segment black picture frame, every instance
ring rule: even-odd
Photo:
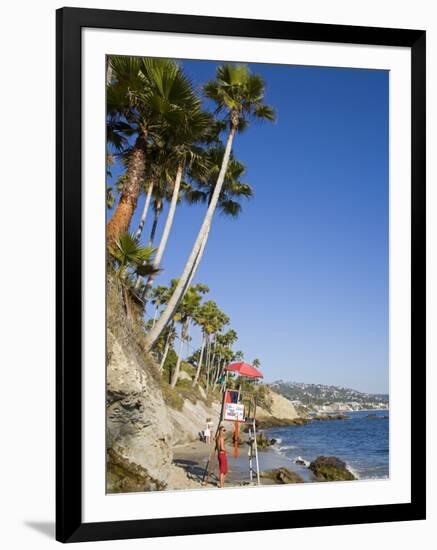
[[[424,459],[426,455],[425,436],[425,256],[425,72],[426,33],[422,30],[413,30],[195,16],[72,8],[61,8],[56,13],[57,37],[56,41],[57,83],[57,311],[56,450],[56,539],[62,542],[70,542],[151,537],[333,525],[386,522],[425,519],[426,510],[425,471]],[[81,249],[82,231],[81,208],[81,31],[84,27],[279,39],[406,47],[411,48],[412,86],[411,90],[412,218],[412,303],[411,392],[412,406],[411,503],[398,504],[208,516],[87,523],[82,522],[82,455],[81,408],[82,320]]]

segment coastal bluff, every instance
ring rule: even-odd
[[[107,318],[106,377],[106,413],[107,417],[106,436],[107,468],[107,492],[114,492],[136,490],[153,490],[155,486],[164,487],[172,466],[172,453],[173,427],[171,417],[162,395],[157,367],[152,358],[143,352],[139,322],[131,303],[129,315],[123,306],[122,289],[118,280],[114,277],[108,277],[107,283],[108,295]],[[130,485],[125,487],[124,477],[132,479]]]
[[[211,418],[215,429],[219,420],[221,403],[214,393],[207,396],[202,388],[191,389],[191,380],[185,380],[177,395],[177,401],[174,393],[169,395],[168,385],[163,385],[159,367],[152,355],[144,351],[144,331],[142,327],[141,311],[134,301],[125,295],[120,281],[114,275],[107,275],[107,341],[106,356],[107,408],[106,445],[107,467],[107,492],[145,491],[187,487],[191,484],[185,477],[184,471],[174,463],[174,449],[197,441],[205,426],[206,418]],[[265,405],[257,407],[257,420],[270,426],[287,425],[299,420],[299,416],[291,401],[266,387]]]
[[[107,296],[106,397],[106,419],[107,492],[146,491],[164,489],[176,479],[183,477],[183,471],[173,464],[173,450],[175,446],[198,440],[200,432],[204,429],[206,417],[219,418],[220,402],[199,398],[183,399],[182,406],[173,408],[164,395],[159,367],[151,355],[144,351],[144,337],[140,312],[133,301],[123,295],[123,289],[116,277],[109,275],[107,279]]]
[[[272,426],[275,425],[275,421],[277,421],[277,426],[283,424],[284,422],[296,420],[299,416],[294,406],[291,401],[270,389],[269,389],[267,397],[269,404],[268,410],[260,406],[257,407],[257,420],[263,423],[269,422]]]

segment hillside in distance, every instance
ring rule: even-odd
[[[296,382],[287,382],[280,380],[270,384],[274,390],[292,401],[299,401],[305,405],[325,405],[335,403],[356,403],[362,405],[368,405],[389,404],[389,394],[373,394],[361,392],[353,389],[329,385],[300,383]]]

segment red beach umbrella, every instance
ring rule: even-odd
[[[236,362],[238,363],[233,363],[225,367],[225,371],[229,371],[238,372],[241,376],[245,376],[249,378],[263,378],[261,371],[249,364],[242,362]]]

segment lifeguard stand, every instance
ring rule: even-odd
[[[256,397],[247,392],[241,392],[241,386],[237,389],[227,388],[227,379],[222,386],[223,394],[219,422],[217,426],[217,432],[222,422],[234,422],[234,433],[236,449],[238,455],[238,425],[241,424],[248,426],[249,440],[248,459],[249,457],[249,480],[252,485],[256,479],[256,485],[260,485],[260,473],[257,443],[256,418]],[[235,364],[226,367],[226,371],[234,370],[242,376],[246,376],[250,378],[258,378],[263,377],[259,370],[249,365],[243,364],[253,369],[251,377],[247,374],[242,374],[238,369],[232,368]],[[207,481],[211,473],[212,460],[214,453],[214,448],[209,457],[204,473],[203,482]]]

